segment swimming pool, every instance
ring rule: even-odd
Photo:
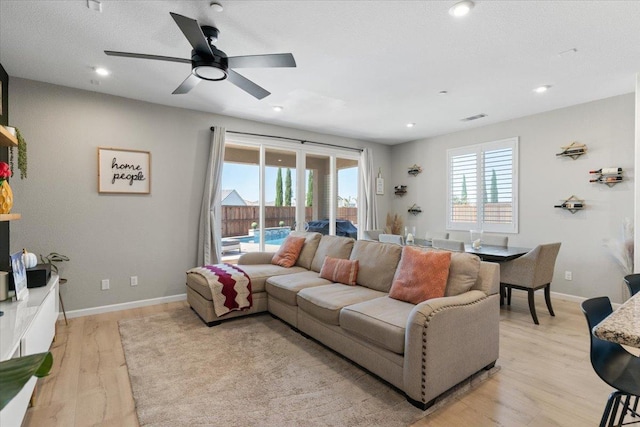
[[[289,234],[291,230],[279,228],[281,229],[269,230],[265,230],[266,235],[265,238],[265,244],[277,245],[281,245]],[[259,234],[256,229],[256,235],[250,236],[235,237],[234,240],[245,243],[259,243],[260,241]]]

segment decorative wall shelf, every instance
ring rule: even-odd
[[[18,142],[16,137],[8,132],[8,131],[4,126],[0,126],[0,146],[9,147],[16,147],[18,146]]]
[[[562,152],[556,154],[556,156],[563,157],[570,157],[575,160],[582,155],[586,153],[587,149],[586,144],[580,144],[576,142],[573,142],[567,146],[562,146]]]
[[[612,168],[602,168],[598,170],[591,171],[588,173],[596,175],[596,179],[590,179],[590,182],[594,183],[598,183],[605,184],[610,187],[612,187],[617,184],[624,180],[623,176],[623,172],[622,168],[618,167]]]
[[[414,204],[408,209],[408,213],[410,213],[414,215],[417,215],[422,212],[422,209],[418,206],[415,204]]]
[[[572,196],[563,201],[560,205],[555,205],[554,207],[570,211],[573,215],[576,212],[585,208],[584,200],[577,198],[574,194]]]
[[[0,222],[6,221],[17,220],[21,218],[21,214],[15,213],[11,214],[0,214]]]
[[[414,177],[416,176],[422,172],[422,168],[416,164],[413,164],[415,165],[409,167],[408,170],[408,174],[414,176]]]
[[[407,192],[407,186],[405,185],[399,185],[394,187],[394,191],[395,195],[402,196],[404,196]]]

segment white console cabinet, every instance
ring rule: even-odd
[[[9,359],[48,351],[55,335],[55,326],[58,316],[58,276],[52,274],[51,278],[46,286],[38,288],[30,288],[27,300],[10,302],[6,301],[0,303],[0,310],[5,313],[0,318],[0,362]],[[36,383],[35,376],[25,386],[22,390],[0,413],[0,427],[20,427],[28,407],[29,401]]]

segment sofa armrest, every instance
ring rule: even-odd
[[[432,299],[417,305],[410,314],[405,335],[404,390],[411,399],[426,404],[439,395],[481,369],[497,361],[499,350],[499,298],[498,294],[488,295],[476,289],[456,296]]]
[[[251,252],[242,255],[238,260],[238,265],[261,264],[270,264],[273,257],[275,253],[271,252]]]

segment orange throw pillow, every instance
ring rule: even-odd
[[[399,300],[415,304],[434,298],[443,297],[445,293],[451,259],[451,252],[445,251],[425,251],[409,246],[405,246],[389,293],[389,297]]]
[[[331,281],[335,283],[340,283],[353,286],[356,286],[357,275],[359,267],[359,260],[353,260],[334,258],[326,256],[320,273],[320,277]]]
[[[298,237],[289,235],[285,240],[271,260],[271,263],[277,265],[288,268],[292,267],[296,263],[306,239],[305,237]]]

